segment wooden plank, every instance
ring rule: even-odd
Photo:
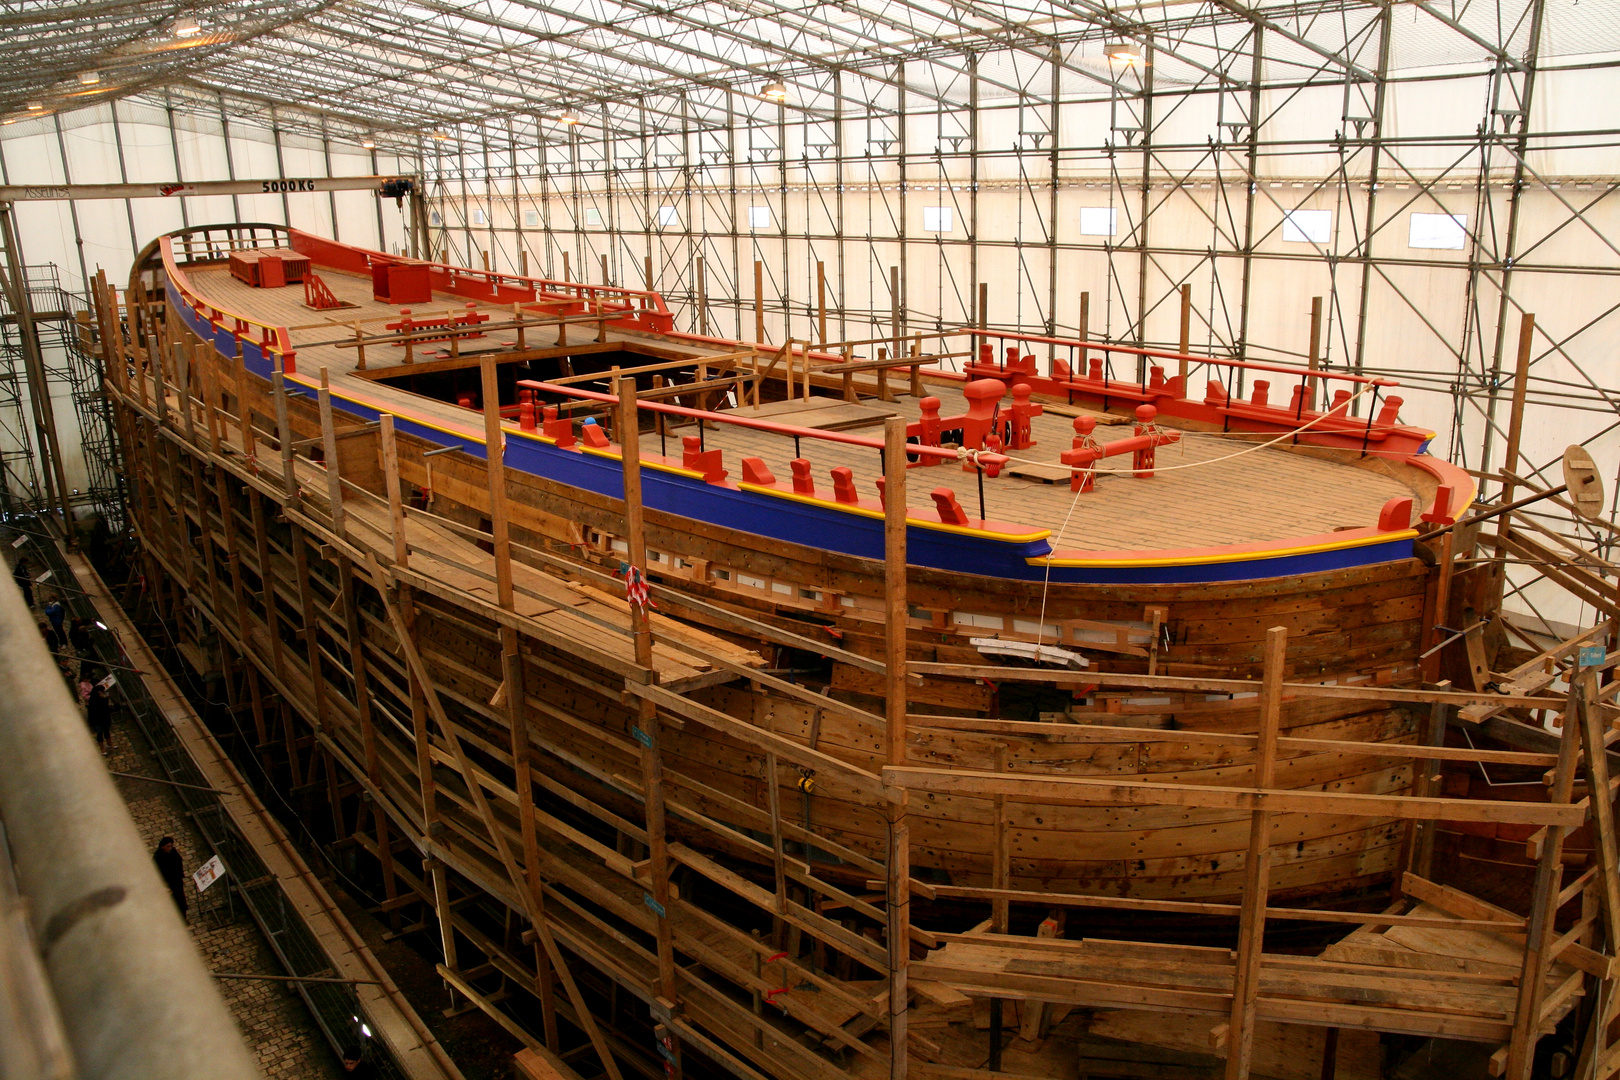
[[[542,1045],[526,1046],[513,1057],[513,1069],[519,1080],[581,1080],[578,1074],[561,1058],[553,1054]]]
[[[1374,817],[1411,817],[1428,820],[1489,821],[1517,824],[1578,826],[1585,814],[1578,806],[1491,802],[1475,800],[1305,791],[1259,791],[1254,789],[1113,780],[1105,778],[1024,774],[999,774],[977,770],[949,770],[907,766],[888,766],[882,775],[912,790],[965,794],[986,797],[999,793],[1026,798],[1089,801],[1116,806],[1178,806],[1251,811],[1262,806],[1278,812],[1350,814]]]
[[[1256,1006],[1258,1000],[1271,859],[1271,813],[1263,801],[1253,810],[1245,866],[1245,880],[1240,900],[1239,933],[1231,1015],[1231,1041],[1226,1067],[1227,1080],[1247,1080],[1252,1065]],[[1264,659],[1262,702],[1253,785],[1263,791],[1275,783],[1276,745],[1281,720],[1282,686],[1288,639],[1287,629],[1278,627],[1269,632]]]
[[[1258,693],[1262,685],[1256,680],[1146,675],[1092,671],[1080,672],[1002,666],[925,662],[914,662],[911,667],[914,673],[952,676],[960,678],[1041,682],[1063,685],[1134,687],[1204,693]],[[1442,703],[1461,706],[1477,703],[1505,708],[1562,709],[1563,698],[1543,696],[1499,695],[1341,684],[1284,682],[1285,699],[1336,698],[1397,703]]]

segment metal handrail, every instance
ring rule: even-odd
[[[4,820],[19,889],[29,905],[33,930],[81,1080],[130,1080],[162,1076],[247,1080],[261,1075],[158,874],[15,585],[7,575],[0,575],[0,744],[0,817]]]

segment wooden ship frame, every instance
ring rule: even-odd
[[[1402,426],[1387,381],[967,327],[948,335],[769,347],[677,334],[658,294],[439,266],[347,247],[276,225],[184,229],[142,252],[123,298],[99,281],[96,318],[149,582],[163,611],[190,605],[269,775],[328,791],[334,835],[375,860],[389,920],[438,930],[446,983],[559,1069],[584,1046],[602,1074],[682,1075],[692,1061],[742,1077],[990,1077],[1021,1052],[1004,1033],[1013,1002],[1029,1053],[1019,1072],[1057,1076],[1059,1012],[1141,1010],[1205,1019],[1228,1076],[1250,1075],[1258,1026],[1285,1023],[1499,1043],[1507,1075],[1528,1077],[1537,1039],[1583,1004],[1599,1002],[1582,1062],[1607,1077],[1617,921],[1611,803],[1578,792],[1608,790],[1603,690],[1612,655],[1546,693],[1583,645],[1614,639],[1608,623],[1520,665],[1505,693],[1488,687],[1487,633],[1445,629],[1496,605],[1501,573],[1455,573],[1488,519],[1504,551],[1547,549],[1492,508],[1467,520],[1476,478],[1424,453],[1429,433]],[[1338,470],[1345,503],[1296,521],[1286,481],[1270,494],[1281,532],[1229,542],[1135,551],[1129,529],[1084,551],[1059,547],[1020,504],[1080,506],[1091,488],[1149,477],[1185,431],[1236,436],[1194,462],[1262,454],[1293,468]],[[1535,879],[1528,918],[1430,880],[1437,822],[1534,831]],[[1442,797],[1437,766],[1446,762],[1546,769],[1546,803]],[[1561,739],[1524,723],[1515,750],[1445,746],[1448,714],[1504,727],[1508,714],[1570,717]],[[1129,932],[1134,920],[1186,916],[1236,924],[1236,948],[1156,943]],[[1360,927],[1318,957],[1264,952],[1267,921]],[[307,321],[257,319],[226,298],[301,294]],[[1617,614],[1602,578],[1575,564],[1560,581]],[[1586,872],[1563,873],[1563,839],[1592,818]],[[1137,422],[1123,440],[1097,438],[1122,409]],[[1093,912],[1117,919],[1107,936],[1073,933]],[[1125,498],[1124,522],[1139,530],[1150,510]]]

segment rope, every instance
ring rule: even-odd
[[[1324,419],[1331,414],[1322,414],[1303,426],[1282,434],[1266,443],[1257,444],[1233,453],[1209,460],[1178,465],[1156,467],[1155,472],[1194,468],[1229,460],[1265,448],[1292,437]],[[1050,553],[1045,561],[1042,594],[1036,644],[1038,649],[1044,640],[1045,620],[1049,593],[1052,558]],[[1069,510],[1050,545],[1052,554],[1058,551],[1084,491],[1074,493]],[[976,465],[978,452],[958,449],[959,460],[973,460]],[[1097,474],[1135,473],[1134,469],[1092,469]],[[1050,465],[1050,462],[1037,462],[1009,456],[1009,460],[1030,464]],[[1347,400],[1345,405],[1369,390],[1365,387]]]
[[[1220,457],[1177,465],[1157,466],[1155,473],[1205,467],[1240,457],[1277,444],[1294,437],[1333,415],[1324,413],[1304,425],[1282,433],[1272,439]],[[1117,475],[1134,474],[1137,470],[1133,467],[1114,469],[1093,468],[1093,472],[1098,475]],[[1003,454],[1009,461],[1028,465],[1051,466],[1054,462],[1020,458]],[[1358,391],[1338,407],[1347,405],[1363,394],[1370,392],[1371,386]],[[959,458],[963,455],[959,449]]]
[[[1037,658],[1039,655],[1039,648],[1043,640],[1045,625],[1044,621],[1049,590],[1052,563],[1049,555],[1045,562],[1042,596],[1039,619],[1037,625]],[[1051,546],[1052,552],[1056,552],[1082,496],[1087,492],[1082,491],[1075,492],[1068,512]]]

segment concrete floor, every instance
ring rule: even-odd
[[[173,836],[186,864],[187,923],[204,962],[211,971],[256,974],[283,974],[278,961],[243,905],[227,906],[222,884],[199,898],[189,874],[211,855],[200,834],[191,825],[172,786],[114,776],[147,850],[155,850],[161,836]],[[344,1072],[296,993],[286,983],[252,980],[218,980],[218,985],[264,1075],[282,1080],[338,1080]],[[115,712],[112,749],[107,762],[109,770],[146,776],[162,776],[162,771],[137,728]],[[36,589],[36,600],[48,600],[49,589]]]

